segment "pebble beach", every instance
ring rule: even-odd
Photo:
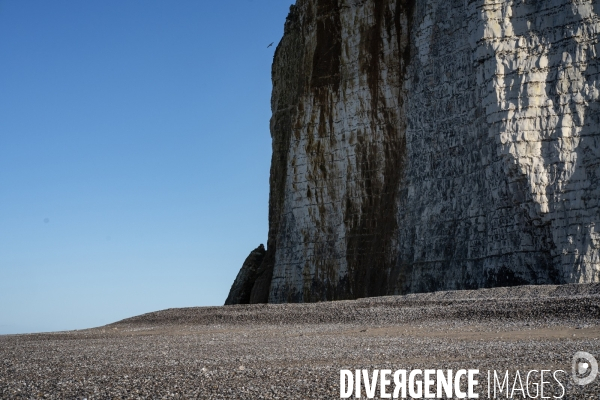
[[[599,399],[600,378],[585,386],[575,385],[571,377],[571,361],[576,351],[585,351],[600,359],[600,284],[529,286],[368,298],[358,300],[304,304],[270,304],[170,309],[142,315],[97,328],[76,331],[0,336],[0,399],[340,399],[340,370],[478,369],[481,398],[487,398],[487,371],[509,371],[511,376],[517,371],[542,370],[562,370],[563,389],[550,385],[545,395],[576,399]]]

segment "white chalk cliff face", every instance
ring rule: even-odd
[[[299,0],[292,8],[274,58],[271,132],[273,139],[269,239],[266,255],[253,284],[250,302],[318,301],[447,289],[463,289],[521,284],[599,282],[600,276],[600,189],[600,97],[599,64],[600,1],[570,0]]]
[[[482,80],[493,87],[484,100],[490,131],[499,141],[499,149],[506,163],[505,174],[526,179],[529,201],[523,204],[533,221],[550,226],[552,263],[558,271],[562,281],[575,283],[599,281],[599,237],[595,226],[600,220],[598,204],[600,197],[600,145],[598,61],[600,22],[597,12],[600,8],[600,2],[584,1],[514,1],[502,3],[487,2],[482,10],[483,24],[482,45],[475,56],[486,65]]]

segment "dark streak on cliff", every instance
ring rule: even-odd
[[[319,0],[317,4],[317,17],[316,24],[317,30],[316,34],[317,38],[317,42],[313,58],[313,65],[311,79],[311,88],[316,89],[326,86],[329,91],[334,92],[338,92],[340,79],[339,75],[341,48],[341,33],[340,10],[337,0]]]
[[[411,54],[411,49],[410,40],[413,21],[413,16],[416,4],[416,0],[397,0],[394,18],[394,22],[396,30],[397,45],[401,56],[401,63],[400,65],[402,76],[406,73],[406,69],[410,62]]]
[[[312,66],[309,90],[312,94],[313,104],[313,117],[318,114],[318,121],[310,120],[317,123],[316,133],[307,128],[307,144],[306,153],[311,155],[309,161],[309,177],[315,184],[314,198],[318,212],[318,217],[314,221],[323,236],[322,242],[317,244],[316,257],[313,261],[315,270],[314,275],[310,273],[310,264],[305,265],[304,272],[305,277],[302,293],[290,295],[301,297],[302,301],[320,301],[338,298],[336,278],[337,272],[337,265],[324,257],[333,246],[327,238],[331,235],[327,222],[327,209],[323,200],[323,191],[335,186],[333,174],[329,173],[331,166],[329,149],[335,142],[333,111],[340,87],[340,69],[342,46],[340,11],[338,0],[317,0],[316,5],[316,11],[313,15],[307,12],[307,18],[313,17],[316,28],[316,44],[312,58]],[[318,182],[325,182],[325,188],[318,189]],[[328,195],[333,195],[334,191],[327,191]],[[288,294],[288,302],[292,298]]]
[[[416,5],[416,0],[396,0],[396,7],[394,15],[394,22],[396,33],[397,46],[399,50],[400,60],[400,71],[402,79],[406,77],[407,69],[410,62],[411,54],[411,37],[413,22],[413,17]],[[387,294],[397,294],[399,288],[404,286],[403,282],[409,278],[409,268],[405,260],[397,259],[390,270],[388,282]],[[398,207],[405,207],[407,191],[399,185],[398,190]],[[404,165],[406,161],[406,136],[402,135],[401,143],[403,152],[402,155],[401,165]],[[398,105],[403,115],[404,113],[404,103],[403,90],[399,90]],[[400,122],[402,125],[401,129],[405,132],[407,127],[406,119],[402,118]],[[410,241],[414,241],[414,231],[413,236]],[[412,248],[412,244],[407,244]]]
[[[381,35],[383,16],[383,2],[374,1],[374,11],[375,23],[367,29],[363,35],[363,39],[361,45],[365,47],[364,51],[360,52],[364,54],[361,60],[363,72],[366,74],[369,88],[371,93],[371,107],[372,119],[377,120],[378,103],[380,95],[379,91],[380,67],[380,56],[382,45],[382,40]]]
[[[397,214],[397,200],[399,185],[403,176],[406,150],[405,134],[406,124],[402,112],[401,90],[406,66],[410,58],[410,28],[415,1],[403,1],[399,0],[396,5],[394,18],[390,18],[390,11],[382,6],[382,2],[374,2],[374,10],[375,22],[366,33],[364,54],[368,54],[362,67],[366,73],[371,94],[371,107],[370,130],[359,135],[357,145],[358,165],[366,196],[359,205],[354,204],[349,197],[346,201],[345,222],[349,232],[347,242],[347,261],[349,272],[349,297],[355,298],[388,294],[393,289],[389,287],[389,276],[396,262],[394,241],[398,228],[396,219],[389,217]],[[385,101],[379,87],[382,39],[384,27],[389,40],[393,25],[397,37],[398,65],[400,73],[400,95],[398,106],[401,112],[401,119],[397,121],[389,115],[388,108],[392,105],[380,104]],[[383,138],[382,149],[378,149],[376,145],[365,139],[363,135],[374,134],[378,129],[382,131]],[[381,158],[383,152],[383,182],[379,176]],[[360,208],[360,220],[353,218]],[[402,29],[401,19],[405,21],[406,28]]]

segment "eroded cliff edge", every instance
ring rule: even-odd
[[[285,22],[285,33],[274,56],[271,130],[273,149],[270,184],[268,248],[253,281],[249,302],[300,302],[357,298],[378,295],[525,284],[598,282],[600,278],[600,236],[594,226],[600,222],[600,162],[599,1],[571,0],[458,1],[438,0],[298,0]]]

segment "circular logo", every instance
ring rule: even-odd
[[[573,356],[572,365],[573,381],[574,379],[575,384],[583,386],[588,384],[594,381],[598,374],[598,364],[596,359],[590,354],[586,352],[580,351]]]

